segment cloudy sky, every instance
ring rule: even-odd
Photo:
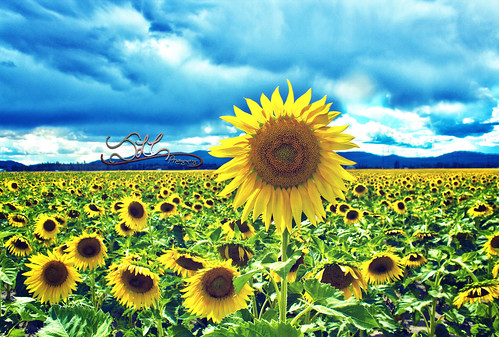
[[[333,109],[343,112],[333,125],[350,124],[347,133],[354,135],[361,151],[409,156],[434,156],[458,150],[499,153],[499,1],[419,0],[337,1],[269,1],[129,0],[125,1],[35,0],[1,0],[0,5],[0,160],[14,160],[27,164],[42,162],[78,162],[98,160],[101,153],[110,154],[104,143],[108,135],[112,144],[116,143],[132,132],[153,138],[163,132],[162,144],[172,152],[189,152],[218,144],[218,139],[236,136],[240,133],[218,117],[233,114],[233,104],[248,112],[244,97],[258,100],[262,92],[269,97],[278,85],[283,97],[287,96],[286,78],[290,80],[297,96],[312,88],[312,100],[318,100],[326,94]]]

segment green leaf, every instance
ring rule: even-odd
[[[345,301],[329,300],[328,306],[338,312],[352,320],[353,325],[359,329],[368,330],[374,328],[379,327],[379,324],[373,316],[365,306],[360,302],[352,298],[348,299],[350,300]]]
[[[33,298],[29,297],[16,297],[14,302],[9,304],[7,307],[7,311],[10,311],[19,315],[22,321],[26,321],[26,322],[38,320],[45,321],[47,317],[44,311],[38,307],[36,302]]]
[[[209,237],[211,241],[211,242],[215,243],[218,242],[219,239],[222,231],[222,227],[217,227],[210,235]],[[236,225],[235,227],[237,227]]]
[[[81,306],[76,306],[71,308],[55,306],[52,306],[49,311],[49,316],[45,322],[44,327],[38,331],[38,336],[43,337],[84,337],[88,336],[97,337],[102,337],[109,336],[112,331],[111,325],[112,319],[109,313],[105,313],[100,310],[96,313],[92,308]]]
[[[170,326],[168,329],[168,335],[179,337],[190,337],[194,336],[187,328],[182,325],[173,325],[175,326]]]
[[[7,258],[3,258],[0,264],[0,281],[12,286],[15,286],[15,283],[17,275],[18,269],[16,265],[12,260]]]
[[[289,259],[284,262],[276,262],[268,264],[265,265],[277,274],[282,278],[286,278],[288,274],[291,269],[296,262],[301,256],[301,252],[300,251],[296,251]]]
[[[272,336],[301,337],[304,334],[291,325],[283,323],[279,323],[275,321],[269,322],[262,320],[260,321],[252,322],[248,322],[227,328],[219,328],[211,332],[204,335],[206,337],[252,337],[257,336],[261,337]]]
[[[7,337],[23,337],[25,336],[25,332],[23,330],[17,329],[12,329],[14,330],[10,330],[9,335],[8,333]]]
[[[304,288],[307,293],[316,301],[334,296],[337,291],[331,285],[327,284],[320,283],[320,281],[316,279],[312,278],[313,279],[308,279],[304,281]]]
[[[244,286],[253,276],[255,274],[264,271],[261,269],[256,269],[242,275],[234,277],[233,280],[234,288],[236,296]]]

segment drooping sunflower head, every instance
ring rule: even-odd
[[[231,220],[224,223],[222,228],[227,237],[228,241],[234,238],[235,237],[236,229],[236,227],[240,234],[243,239],[248,239],[254,236],[255,234],[255,230],[253,226],[246,221],[241,222],[241,220]]]
[[[54,238],[60,230],[60,227],[57,221],[51,216],[44,214],[43,214],[38,218],[35,229],[35,233],[39,235],[42,238],[48,240]]]
[[[207,267],[191,277],[187,279],[187,286],[183,290],[184,306],[189,312],[212,320],[213,322],[218,323],[226,316],[234,312],[247,307],[246,303],[254,292],[247,283],[237,295],[235,291],[233,280],[235,276],[239,276],[239,273],[226,261]]]
[[[226,243],[218,246],[218,251],[223,260],[232,260],[232,265],[241,267],[246,266],[248,262],[254,254],[251,249],[241,244],[233,243]]]
[[[421,254],[416,252],[413,252],[408,254],[403,258],[402,263],[405,266],[413,268],[421,266],[427,263],[427,259]]]
[[[125,263],[123,263],[110,271],[106,277],[108,285],[112,286],[111,292],[115,298],[117,298],[121,304],[129,308],[133,307],[135,310],[148,309],[152,306],[156,307],[160,298],[159,281],[159,276],[148,268]]]
[[[493,255],[499,255],[499,232],[487,237],[488,239],[483,248],[490,256]]]
[[[119,211],[123,206],[123,202],[121,200],[117,200],[113,202],[111,206],[111,211],[114,213],[118,213]]]
[[[365,278],[370,283],[378,284],[382,284],[387,283],[393,280],[397,280],[401,278],[403,274],[403,270],[401,267],[401,262],[399,257],[393,254],[389,253],[381,253],[377,254],[370,260],[365,262],[363,268],[363,274]]]
[[[203,259],[195,255],[182,250],[173,248],[173,249],[167,251],[162,255],[158,257],[158,261],[164,265],[167,269],[173,269],[176,274],[183,277],[190,277],[196,274],[200,270],[204,268],[206,263]]]
[[[121,220],[125,222],[130,227],[135,230],[141,230],[146,227],[148,215],[147,205],[142,202],[139,198],[133,196],[131,197],[127,197],[123,199],[123,207],[119,211],[119,216]]]
[[[465,303],[484,302],[482,303],[492,302],[499,297],[499,284],[497,280],[485,280],[487,281],[476,282],[466,285],[453,301],[453,304],[459,308]]]
[[[10,214],[8,217],[9,224],[15,227],[24,227],[27,225],[28,221],[27,217],[21,214],[17,213],[12,213],[14,214]]]
[[[362,273],[356,268],[344,263],[329,263],[324,266],[318,274],[317,277],[321,283],[326,283],[343,292],[345,299],[351,298],[352,290],[354,295],[358,300],[362,298],[361,288],[367,289]]]
[[[134,231],[130,226],[129,227],[125,221],[117,221],[114,228],[118,235],[125,237],[133,235],[135,233],[135,229]]]
[[[105,214],[105,212],[104,208],[94,203],[89,203],[84,206],[84,210],[88,216],[88,217],[93,218],[98,217],[101,215]]]
[[[238,137],[221,141],[222,145],[209,149],[214,157],[235,157],[216,171],[217,176],[216,181],[232,180],[221,193],[222,197],[238,189],[232,207],[237,208],[246,203],[240,221],[245,221],[249,213],[253,209],[253,222],[261,214],[267,229],[273,219],[279,232],[285,229],[291,230],[293,221],[300,226],[302,212],[315,224],[326,216],[321,197],[331,202],[344,197],[343,193],[346,189],[342,179],[354,180],[340,165],[351,165],[355,163],[338,156],[334,151],[347,149],[357,146],[350,142],[354,138],[341,133],[347,127],[328,127],[329,124],[340,112],[329,111],[331,104],[325,104],[326,98],[310,104],[311,89],[295,101],[291,85],[288,80],[289,94],[284,103],[277,87],[270,100],[263,94],[261,98],[261,105],[247,98],[251,115],[234,106],[236,117],[226,116],[221,118],[247,133]]]
[[[72,262],[67,256],[55,254],[49,251],[47,255],[39,254],[30,258],[30,262],[25,265],[32,270],[22,274],[28,278],[25,281],[28,291],[31,293],[43,303],[48,302],[52,305],[60,302],[61,300],[65,302],[69,296],[76,288],[76,282],[81,282],[81,277],[77,270],[73,267]]]
[[[490,215],[493,213],[493,209],[488,205],[485,203],[478,203],[472,207],[468,210],[468,214],[472,217],[481,217],[485,216]]]
[[[101,238],[95,233],[89,234],[85,233],[70,242],[66,251],[69,257],[73,259],[75,267],[81,270],[85,270],[88,268],[91,270],[95,269],[99,266],[105,265],[104,257],[107,257],[107,249],[103,243]]]
[[[10,253],[17,256],[26,256],[30,254],[31,254],[32,250],[28,240],[23,237],[19,235],[16,235],[9,239],[5,244],[5,246]]]

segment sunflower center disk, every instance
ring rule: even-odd
[[[193,259],[182,256],[181,256],[174,262],[185,269],[193,271],[196,271],[203,268],[203,264],[195,261]]]
[[[128,208],[129,214],[132,217],[138,219],[143,218],[141,217],[145,214],[143,206],[138,202],[135,201],[131,202]]]
[[[63,284],[66,280],[68,276],[68,271],[64,263],[57,261],[50,261],[45,267],[43,271],[43,276],[44,280],[48,285],[56,287]]]
[[[45,229],[48,233],[49,232],[53,231],[56,227],[56,225],[54,221],[50,220],[46,220],[43,225],[44,231]]]
[[[491,241],[490,244],[491,247],[495,249],[499,249],[499,236],[494,236]]]
[[[136,275],[127,270],[123,272],[122,278],[126,286],[131,290],[136,293],[146,293],[153,288],[154,284],[152,278],[146,275],[140,274]]]
[[[78,253],[82,256],[88,258],[95,256],[99,254],[101,249],[100,244],[100,243],[97,239],[93,238],[85,238],[80,240],[77,247]]]
[[[207,294],[214,298],[224,298],[230,296],[234,293],[234,288],[232,280],[233,276],[231,272],[224,268],[216,268],[207,272],[202,279],[202,283]]]
[[[387,257],[379,257],[372,261],[369,266],[369,270],[371,273],[381,275],[391,271],[394,267],[394,264],[391,258]]]
[[[261,128],[250,141],[251,150],[250,157],[253,167],[259,176],[267,183],[276,187],[286,188],[295,186],[308,181],[317,168],[320,156],[320,151],[318,142],[311,129],[305,124],[289,118],[279,118],[281,119],[271,121]]]
[[[165,213],[172,211],[174,207],[171,203],[164,203],[162,204],[161,205],[161,211],[163,212],[167,212]]]
[[[339,265],[330,265],[325,268],[322,275],[321,283],[327,283],[339,290],[343,289],[347,287],[354,281],[354,277],[349,273],[345,274],[341,269]]]
[[[23,250],[28,249],[29,246],[28,245],[26,242],[19,240],[17,240],[13,242],[14,246],[19,249]]]

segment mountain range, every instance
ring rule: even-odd
[[[339,152],[340,155],[357,163],[356,165],[346,167],[352,169],[382,168],[386,169],[411,168],[499,168],[499,155],[495,154],[487,154],[474,152],[458,151],[434,157],[405,157],[394,155],[382,156],[364,152],[351,151],[349,152]],[[29,165],[25,165],[21,163],[9,160],[5,161],[0,161],[0,169],[7,171],[80,171],[111,170],[178,170],[191,169],[185,165],[181,165],[165,161],[165,157],[158,157],[145,160],[127,163],[119,165],[107,165],[99,160],[87,163],[44,163]],[[231,159],[213,157],[206,151],[197,151],[192,153],[202,159],[203,164],[194,169],[216,169]],[[184,157],[185,160],[193,157]]]

